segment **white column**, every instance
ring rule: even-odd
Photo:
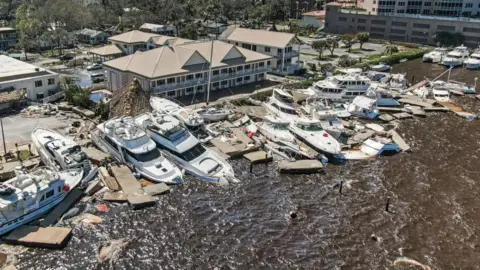
[[[282,60],[281,61],[282,71],[283,73],[285,58],[285,48],[283,48],[282,51]]]

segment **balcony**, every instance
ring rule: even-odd
[[[155,92],[161,92],[173,90],[183,88],[192,87],[197,85],[208,84],[208,77],[206,78],[190,80],[182,82],[167,84],[156,86],[151,89]],[[215,75],[212,75],[211,82],[215,82],[220,81],[231,79],[238,77],[267,72],[271,70],[271,67],[261,67],[263,68],[250,69],[234,72]]]
[[[287,58],[298,57],[299,55],[298,51],[293,51],[285,53],[284,57]],[[283,54],[281,53],[279,53],[278,52],[277,57],[281,58]]]

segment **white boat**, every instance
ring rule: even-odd
[[[232,110],[222,107],[205,107],[203,108],[197,109],[195,112],[201,116],[205,121],[210,122],[215,122],[224,120],[234,113]]]
[[[318,120],[303,119],[292,122],[288,129],[301,141],[302,141],[310,147],[317,151],[321,153],[331,154],[335,155],[340,153],[341,147],[338,141],[333,137],[328,134],[322,127],[321,123]]]
[[[369,87],[371,82],[369,78],[365,76],[361,75],[338,75],[329,77],[325,80],[314,83],[310,88],[319,96],[334,102],[350,101],[357,96],[365,94]]]
[[[132,170],[149,179],[155,182],[163,182],[169,184],[178,184],[183,183],[182,174],[180,169],[163,156],[152,139],[150,139],[146,132],[140,128],[136,126],[132,117],[125,117],[121,118],[115,118],[98,125],[95,130],[91,132],[92,141],[98,148],[107,153],[120,162],[129,166]]]
[[[327,119],[332,116],[336,116],[336,112],[331,108],[330,104],[327,99],[324,98],[316,95],[309,96],[302,104],[301,110],[307,115],[311,116],[317,119]]]
[[[432,89],[426,86],[422,86],[420,87],[412,90],[412,92],[413,94],[422,98],[427,98],[430,94]]]
[[[230,181],[237,181],[234,176],[234,172],[232,166],[223,158],[212,150],[204,147],[198,139],[194,136],[175,118],[171,116],[157,113],[146,113],[135,117],[135,124],[145,129],[149,136],[156,144],[170,159],[189,173],[198,178],[205,181],[217,183],[226,184]]]
[[[257,125],[252,121],[248,115],[244,115],[244,116],[232,122],[232,126],[234,127],[238,127],[242,129],[248,134],[255,134],[257,131]]]
[[[338,118],[347,118],[351,117],[351,115],[348,111],[347,109],[348,107],[348,103],[333,103],[332,105],[332,109],[333,109],[335,113]]]
[[[439,80],[434,81],[430,82],[431,87],[439,87],[444,88],[448,90],[453,90],[457,91],[462,92],[465,94],[475,94],[476,92],[475,87],[471,85],[468,85],[464,83],[452,80],[451,80],[447,82]]]
[[[372,84],[372,85],[366,94],[366,97],[368,97],[377,101],[375,102],[377,107],[393,107],[400,106],[400,103],[393,97],[396,96],[394,92],[390,90],[379,85],[376,85]]]
[[[83,152],[80,146],[73,140],[62,135],[57,132],[43,128],[36,128],[31,135],[32,141],[36,148],[43,163],[47,166],[55,168],[60,171],[75,168],[81,168],[83,173],[83,182],[86,183],[94,178],[98,171],[98,167],[93,166],[85,152]]]
[[[183,107],[176,103],[168,99],[160,97],[156,97],[152,96],[150,99],[150,103],[153,109],[161,113],[166,114],[172,115],[178,119],[202,142],[206,142],[212,139],[212,138],[206,131],[203,117],[194,111]]]
[[[477,48],[470,56],[468,59],[464,61],[464,64],[467,69],[480,69],[480,48]]]
[[[372,70],[379,72],[386,72],[390,70],[391,68],[392,67],[384,63],[381,63],[377,65],[373,65],[371,66]]]
[[[337,159],[354,160],[368,159],[376,156],[383,155],[387,155],[397,153],[401,151],[400,147],[395,143],[393,143],[390,139],[382,138],[371,138],[362,143],[359,150],[347,150],[340,152],[342,153],[336,156]]]
[[[300,115],[294,107],[294,103],[293,96],[288,93],[282,89],[278,88],[274,88],[271,96],[268,101],[262,104],[270,113],[282,119],[287,121],[291,121],[299,119]]]
[[[454,67],[463,65],[463,62],[469,57],[469,53],[468,48],[462,45],[462,46],[455,47],[455,49],[447,54],[443,59],[441,63],[441,64],[446,66],[449,67]]]
[[[353,115],[354,115],[372,120],[379,116],[379,112],[375,107],[376,105],[376,100],[374,99],[369,98],[365,96],[357,96],[348,106],[348,112]]]
[[[289,130],[289,124],[290,122],[274,116],[266,115],[263,122],[256,123],[258,127],[258,131],[268,139],[272,141],[281,141],[293,143],[295,141],[295,137]]]
[[[432,95],[434,99],[440,102],[448,102],[450,101],[450,97],[448,89],[438,86],[432,88]]]
[[[448,51],[448,49],[441,47],[437,47],[439,48],[435,48],[434,51],[429,52],[425,54],[424,55],[422,59],[424,63],[425,62],[440,63],[445,56],[447,55]]]
[[[29,173],[25,172],[20,167],[15,169],[15,176],[7,181],[0,184],[0,236],[18,227],[29,223],[39,218],[51,210],[61,202],[66,197],[68,193],[82,181],[83,173],[80,168],[70,169],[63,171],[58,171],[52,168],[43,167]]]

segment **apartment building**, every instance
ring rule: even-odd
[[[362,7],[372,14],[392,13],[403,14],[420,14],[427,15],[450,16],[476,16],[480,15],[480,2],[477,0],[415,0],[411,1],[405,0],[364,0]]]
[[[182,44],[169,44],[146,51],[139,51],[134,54],[115,59],[104,63],[107,87],[111,91],[115,91],[121,88],[136,78],[144,90],[157,95],[165,95],[172,98],[207,91],[210,64],[212,64],[211,91],[233,87],[266,79],[266,73],[271,70],[272,56],[249,50],[220,41],[205,41],[203,42],[193,42]],[[213,57],[209,56],[213,50]],[[209,62],[212,57],[212,63]]]
[[[8,27],[0,27],[0,51],[5,51],[11,48],[15,47],[18,41],[16,31],[15,29]]]
[[[248,29],[235,27],[229,27],[220,37],[220,39],[239,47],[250,50],[266,54],[274,57],[274,61],[272,63],[272,72],[277,74],[286,75],[292,74],[302,66],[299,62],[299,56],[300,46],[296,39],[294,34],[261,30]]]
[[[109,34],[105,32],[86,28],[85,28],[81,30],[80,30],[75,33],[75,37],[77,38],[78,42],[93,45],[101,44],[106,42],[109,36]]]
[[[139,30],[146,32],[152,33],[160,35],[175,36],[176,32],[176,27],[168,25],[164,25],[148,23],[145,23],[139,27]]]
[[[461,32],[465,37],[464,45],[474,48],[480,46],[480,19],[457,17],[435,16],[416,14],[401,14],[397,13],[391,14],[381,14],[373,15],[368,12],[362,12],[342,9],[341,5],[334,3],[327,4],[326,13],[325,31],[331,33],[342,34],[346,33],[369,32],[372,38],[435,45],[434,38],[435,34],[440,31],[457,32]]]

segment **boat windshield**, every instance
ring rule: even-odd
[[[448,94],[444,93],[435,93],[434,96],[437,97],[448,97]]]
[[[275,98],[283,102],[287,103],[291,103],[295,102],[289,97],[281,94],[274,91],[274,94]]]
[[[195,159],[201,155],[206,151],[205,147],[203,147],[199,142],[198,144],[186,151],[180,154],[179,156],[183,159],[187,161],[190,161]]]
[[[273,123],[273,128],[276,130],[281,130],[283,131],[288,130],[288,124],[279,123],[275,123],[274,125]]]
[[[159,158],[161,155],[160,151],[156,148],[152,150],[144,153],[135,154],[127,150],[127,153],[133,158],[140,162],[149,162]]]
[[[303,130],[312,132],[317,131],[321,131],[323,130],[320,123],[315,123],[307,124],[297,123],[296,126],[301,129]]]
[[[289,109],[281,107],[274,103],[273,102],[272,106],[281,112],[284,113],[292,115],[297,115],[296,111],[294,110]]]

